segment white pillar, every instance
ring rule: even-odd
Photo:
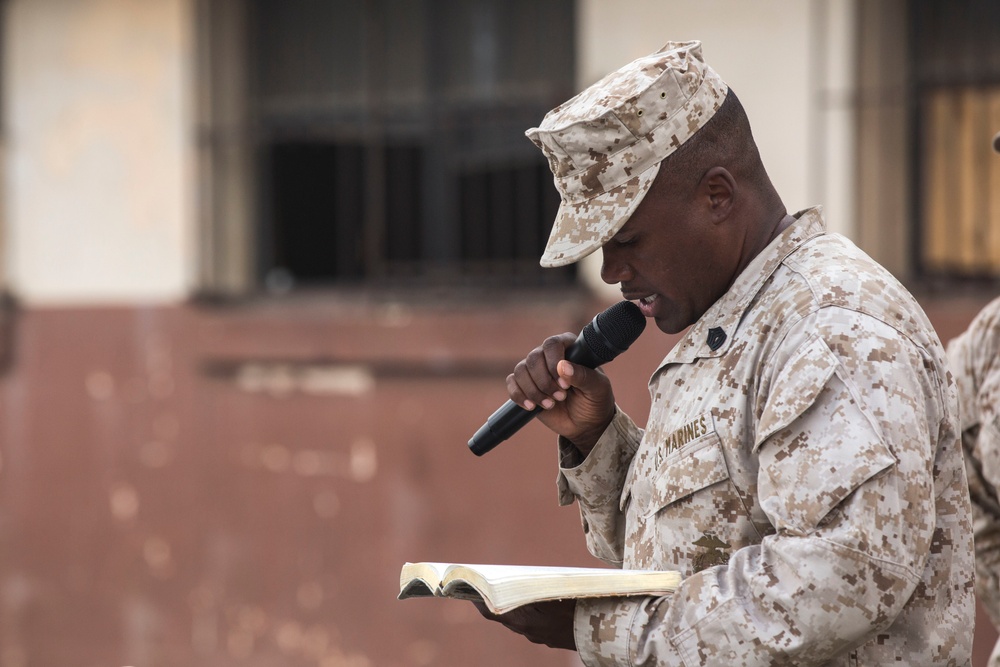
[[[194,256],[191,151],[190,0],[8,0],[4,38],[4,110],[7,152],[4,176],[7,280],[13,292],[28,304],[70,304],[181,300],[191,289]]]

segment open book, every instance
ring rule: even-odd
[[[399,599],[434,596],[484,601],[493,613],[501,614],[525,604],[571,598],[650,595],[662,595],[673,591],[680,582],[680,573],[675,571],[625,570],[598,568],[457,564],[427,562],[407,563],[401,569]]]

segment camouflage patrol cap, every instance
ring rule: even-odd
[[[577,261],[604,245],[630,217],[653,182],[661,161],[675,151],[711,118],[724,101],[728,87],[703,60],[700,41],[670,42],[657,52],[638,59],[607,76],[545,115],[540,126],[525,133],[547,156],[562,201],[540,264],[547,267],[563,266]]]

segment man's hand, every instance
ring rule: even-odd
[[[514,372],[506,378],[510,399],[527,410],[533,410],[537,405],[543,408],[537,418],[555,432],[573,442],[584,455],[588,454],[615,415],[615,402],[609,379],[602,371],[570,363],[565,360],[566,350],[576,341],[576,335],[567,332],[547,339],[515,367]]]
[[[576,601],[571,599],[531,604],[519,607],[501,615],[493,614],[483,602],[477,601],[473,602],[482,615],[486,618],[500,623],[512,631],[525,637],[531,642],[561,649],[576,650],[573,623]]]

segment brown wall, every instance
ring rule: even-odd
[[[553,446],[545,429],[536,423],[481,459],[467,452],[466,440],[505,397],[503,379],[515,361],[549,333],[578,330],[603,305],[583,300],[519,303],[516,298],[464,304],[315,297],[226,307],[201,306],[20,310],[5,338],[9,362],[0,380],[0,661],[3,667],[252,665],[381,667],[431,665],[575,664],[571,654],[535,647],[480,619],[468,603],[445,600],[396,600],[399,567],[406,559],[589,565],[575,509],[555,506]],[[645,378],[673,341],[650,328],[631,351],[608,366],[622,405],[641,421],[647,411]],[[962,329],[986,297],[926,301],[944,339]]]

